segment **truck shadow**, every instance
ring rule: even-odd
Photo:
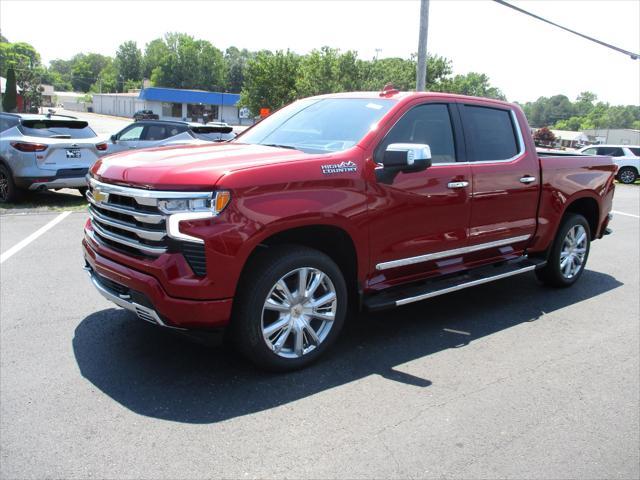
[[[536,321],[545,314],[613,290],[622,284],[610,275],[586,270],[582,279],[575,287],[563,290],[548,289],[540,286],[532,275],[524,275],[381,313],[365,314],[348,323],[337,344],[324,358],[306,370],[279,375],[260,372],[236,354],[221,347],[213,348],[198,344],[138,320],[123,310],[109,309],[89,315],[76,327],[73,348],[81,374],[103,392],[127,408],[142,415],[184,423],[211,423],[266,410],[372,375],[379,375],[390,380],[425,388],[432,384],[428,378],[420,378],[395,370],[396,366],[446,349],[463,347],[473,341],[525,322]]]

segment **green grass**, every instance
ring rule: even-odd
[[[69,189],[65,189],[60,191],[26,192],[18,203],[0,203],[0,215],[11,213],[21,213],[37,211],[81,211],[86,209],[87,205],[86,199],[76,190]]]

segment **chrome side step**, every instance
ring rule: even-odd
[[[391,289],[369,297],[363,303],[368,310],[375,311],[400,306],[483,284],[520,274],[532,271],[545,265],[546,261],[537,259],[530,259],[526,257],[496,265],[491,265],[468,271],[462,274],[442,279],[436,279],[402,289]]]

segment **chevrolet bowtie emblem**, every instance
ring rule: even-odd
[[[98,188],[94,188],[92,192],[93,197],[95,201],[99,203],[106,202],[108,199],[108,193],[104,193]]]

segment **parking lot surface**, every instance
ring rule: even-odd
[[[352,319],[335,348],[322,361],[303,371],[282,375],[267,374],[254,368],[233,352],[190,342],[140,321],[97,295],[82,269],[80,242],[86,212],[74,212],[2,262],[0,281],[0,477],[5,478],[435,478],[640,478],[639,274],[640,187],[618,185],[614,205],[613,235],[593,244],[585,275],[572,289],[545,289],[527,274],[393,310]],[[61,215],[53,212],[0,215],[0,252],[4,253]]]

